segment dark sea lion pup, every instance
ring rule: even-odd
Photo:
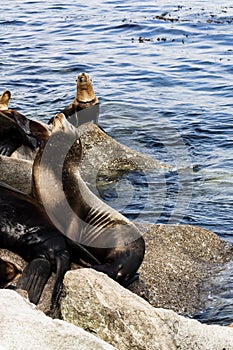
[[[0,288],[4,288],[5,287],[10,283],[15,280],[21,275],[22,271],[22,270],[20,267],[13,263],[0,258]]]
[[[26,290],[28,293],[30,301],[36,304],[39,300],[44,287],[53,270],[56,272],[56,279],[53,291],[52,298],[53,305],[55,305],[58,301],[62,285],[63,278],[65,273],[70,267],[70,253],[65,238],[49,221],[44,211],[32,198],[1,183],[0,184],[0,247],[14,252],[29,262],[29,263],[23,271],[22,275],[17,283],[16,287]],[[2,266],[0,261],[0,271]],[[1,274],[4,275],[4,270]]]
[[[35,160],[33,169],[34,195],[38,201],[42,202],[50,218],[58,229],[73,241],[77,242],[87,249],[101,264],[91,265],[95,269],[103,272],[123,285],[126,286],[132,282],[138,269],[142,262],[145,250],[145,244],[140,232],[135,225],[122,215],[110,207],[91,192],[81,177],[79,169],[82,153],[81,143],[78,133],[79,129],[72,126],[63,114],[58,114],[54,119],[54,126],[53,131],[44,149],[38,152]]]

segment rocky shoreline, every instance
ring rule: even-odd
[[[106,276],[90,269],[85,269],[72,265],[73,270],[67,273],[64,283],[64,289],[61,302],[61,313],[51,314],[49,310],[52,286],[54,281],[54,275],[50,278],[37,309],[51,316],[56,317],[60,314],[62,319],[73,323],[108,342],[118,349],[202,349],[233,349],[233,329],[228,327],[203,325],[196,321],[179,316],[178,314],[190,316],[205,306],[206,294],[209,289],[208,279],[213,275],[224,269],[228,261],[232,260],[233,254],[232,246],[224,242],[215,234],[209,231],[198,227],[186,225],[150,225],[138,224],[143,233],[146,243],[146,252],[144,261],[140,269],[140,279],[130,287],[131,291],[125,289]],[[111,341],[107,338],[99,335],[98,327],[102,325],[104,332],[115,339],[119,339],[122,331],[122,318],[121,304],[129,318],[124,325],[124,338],[127,333],[125,329],[132,329],[128,342],[136,343],[135,347],[124,345],[117,346],[117,340]],[[24,267],[25,263],[20,257],[6,250],[0,250],[0,256],[8,259]],[[112,309],[107,311],[107,316],[103,311],[103,306],[111,295],[112,297]],[[154,337],[157,332],[165,332],[160,343],[156,342]],[[0,292],[11,293],[13,299],[18,303],[18,294],[13,291],[4,290]],[[138,303],[146,309],[135,316],[130,316],[139,307]],[[15,324],[16,329],[12,332],[13,338],[9,340],[7,349],[13,349],[12,344],[15,332],[18,332]],[[4,312],[5,318],[11,318],[11,304]],[[148,324],[139,332],[134,322]],[[145,337],[144,331],[155,342],[153,346]],[[88,325],[86,318],[87,314],[94,326]],[[74,310],[79,315],[78,320],[73,319]],[[145,339],[142,343],[137,341],[138,337]],[[125,298],[121,296],[127,295],[128,301],[125,306]],[[114,314],[114,320],[109,316],[109,312]],[[4,326],[4,318],[1,318],[1,325]],[[114,324],[119,321],[119,330]],[[180,330],[182,326],[182,336],[178,335]],[[0,340],[0,345],[6,346],[6,344]],[[74,349],[72,348],[60,347],[60,349]],[[84,303],[86,310],[81,311]],[[55,349],[52,345],[46,349]],[[101,323],[96,316],[101,317]],[[160,320],[166,320],[165,325]],[[166,343],[169,338],[171,343]],[[16,312],[20,312],[20,306]],[[149,328],[148,322],[152,324]],[[192,344],[197,344],[195,348]],[[178,336],[179,340],[175,340]]]
[[[60,310],[50,311],[51,292],[54,282],[54,273],[47,284],[37,308],[24,299],[25,294],[19,291],[23,296],[11,290],[0,290],[1,307],[0,312],[1,325],[0,330],[0,349],[16,350],[25,349],[65,349],[135,349],[139,350],[170,349],[233,350],[233,328],[220,326],[207,326],[188,318],[204,308],[211,285],[210,281],[211,277],[226,269],[227,263],[233,260],[233,247],[222,240],[214,233],[196,226],[184,225],[169,225],[137,224],[143,234],[146,244],[146,254],[140,269],[140,279],[130,286],[130,290],[125,289],[104,275],[90,269],[81,268],[74,264],[65,277]],[[117,172],[139,169],[156,169],[160,171],[167,171],[169,167],[124,146],[114,140],[95,125],[89,123],[79,127],[83,146],[83,160],[81,166],[82,176],[88,184],[96,183],[97,175],[116,176]],[[0,179],[26,193],[31,192],[31,175],[32,161],[1,156],[0,161]],[[7,250],[0,249],[0,257],[14,262],[24,269],[26,263],[22,258]],[[74,323],[78,327],[72,326],[70,322]],[[61,318],[67,322],[56,319]]]

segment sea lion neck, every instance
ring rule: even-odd
[[[77,128],[71,125],[64,115],[61,112],[54,117],[52,133],[45,144],[41,146],[36,155],[33,165],[32,195],[41,203],[43,202],[41,195],[41,191],[43,191],[44,182],[50,178],[54,180],[56,185],[62,178],[62,170],[66,163],[68,168],[73,163],[77,167],[81,160],[82,153],[81,140],[80,142]]]

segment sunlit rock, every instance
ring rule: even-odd
[[[84,331],[84,330],[73,325],[57,319],[53,320],[40,311],[37,311],[35,306],[24,299],[20,295],[14,291],[6,290],[0,290],[0,299],[1,303],[0,314],[1,325],[0,330],[0,349],[5,349],[30,350],[34,349],[41,350],[73,350],[111,350],[115,349],[111,345],[107,344],[93,335]]]
[[[188,350],[195,349],[215,350],[224,349],[233,350],[233,331],[230,327],[202,325],[197,321],[186,318],[175,313],[175,312],[163,309],[156,309],[144,300],[121,286],[103,274],[90,269],[86,270],[81,269],[76,271],[70,271],[66,274],[64,282],[64,293],[61,303],[61,310],[63,319],[91,332],[121,350],[135,349],[139,350],[176,349],[184,349]]]
[[[132,291],[142,296],[154,306],[157,307],[169,308],[184,315],[193,315],[204,309],[209,295],[213,291],[214,285],[211,281],[213,277],[218,275],[219,272],[227,269],[227,262],[233,259],[233,247],[218,237],[215,233],[197,226],[189,225],[152,225],[140,224],[138,227],[144,232],[143,236],[146,243],[146,251],[144,259],[140,268],[140,281],[133,284],[130,288]]]

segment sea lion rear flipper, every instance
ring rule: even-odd
[[[33,260],[32,260],[26,267],[23,272],[22,276],[19,280],[17,284],[17,288],[23,289],[27,291],[28,293],[29,299],[32,303],[37,304],[39,300],[45,285],[49,278],[51,274],[51,265],[49,261],[43,258],[38,258]]]

